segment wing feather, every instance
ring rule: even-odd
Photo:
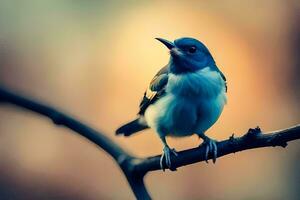
[[[139,115],[143,115],[148,107],[148,106],[152,104],[157,100],[163,96],[165,92],[165,87],[168,81],[168,73],[169,71],[168,66],[165,66],[157,73],[151,81],[149,86],[145,92],[144,91],[144,95],[140,104],[140,109],[138,113]]]

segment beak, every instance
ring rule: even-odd
[[[159,38],[154,38],[164,44],[169,50],[170,50],[176,46],[172,43],[174,42],[171,42],[165,39]]]

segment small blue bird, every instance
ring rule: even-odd
[[[202,145],[206,145],[206,150],[205,159],[208,160],[209,152],[213,158],[214,163],[217,157],[217,148],[216,141],[206,136],[205,132],[216,122],[220,115],[227,100],[226,94],[227,90],[227,85],[225,76],[218,68],[214,60],[207,47],[199,41],[193,38],[184,37],[177,39],[173,42],[160,38],[155,38],[166,46],[170,52],[170,58],[169,63],[158,72],[152,80],[141,101],[137,119],[126,124],[115,131],[117,135],[122,134],[125,136],[129,136],[139,131],[149,128],[155,129],[163,144],[163,152],[160,161],[161,168],[164,169],[164,161],[168,168],[172,169],[171,154],[177,156],[176,151],[168,146],[166,140],[166,136],[170,136],[181,137],[196,134],[203,139]]]

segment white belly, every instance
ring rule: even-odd
[[[218,73],[205,68],[197,73],[193,73],[192,76],[186,75],[170,75],[166,91],[166,95],[152,105],[148,107],[145,113],[145,119],[148,125],[159,133],[164,135],[183,136],[190,135],[196,133],[203,133],[215,123],[219,117],[226,102],[226,97],[224,81],[223,81]]]

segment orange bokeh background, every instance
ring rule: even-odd
[[[295,45],[300,33],[298,26],[300,4],[296,1],[265,0],[261,1],[229,1],[116,1],[112,2],[76,1],[0,1],[0,83],[18,92],[54,106],[104,132],[109,137],[137,156],[149,156],[161,153],[162,147],[157,136],[151,129],[128,138],[116,137],[113,132],[119,126],[135,117],[142,94],[154,74],[168,62],[168,54],[166,49],[153,38],[160,37],[172,40],[184,36],[195,37],[207,45],[220,68],[228,79],[228,103],[219,120],[207,133],[210,137],[220,140],[228,138],[231,134],[242,135],[249,128],[259,125],[265,132],[294,125],[300,122],[299,87],[300,83],[298,79],[299,67],[299,45]],[[9,106],[0,106],[0,199],[130,199],[134,198],[121,172],[109,156],[86,140],[66,129],[54,126],[49,120],[32,113]],[[300,154],[299,141],[293,141],[286,149],[276,148],[257,149],[219,158],[216,165],[201,163],[181,168],[176,172],[152,172],[146,178],[146,184],[154,199],[296,199],[300,196],[297,188],[300,183],[298,172],[300,165]],[[168,138],[169,145],[179,150],[195,147],[200,143],[196,136],[178,139]]]

